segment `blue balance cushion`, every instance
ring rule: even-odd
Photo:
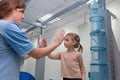
[[[33,75],[27,72],[20,72],[20,76],[19,80],[34,80],[36,79],[32,76]]]

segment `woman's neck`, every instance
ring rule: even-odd
[[[12,22],[12,19],[8,17],[4,17],[3,20],[6,20]]]

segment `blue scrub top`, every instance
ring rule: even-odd
[[[34,46],[32,43],[25,34],[20,28],[18,24],[14,22],[9,22],[4,20],[0,20],[0,79],[5,80],[19,80],[19,73],[21,65],[21,64],[24,59],[23,59],[25,55],[32,51],[35,47]]]

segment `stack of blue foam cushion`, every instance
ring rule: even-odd
[[[35,80],[35,77],[31,74],[27,72],[20,72],[20,76],[19,80]]]

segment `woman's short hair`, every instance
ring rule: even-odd
[[[9,15],[10,15],[10,14],[13,10],[18,8],[23,9],[21,8],[25,9],[26,6],[25,5],[23,1],[21,0],[1,0],[0,3],[0,19],[1,19]]]

